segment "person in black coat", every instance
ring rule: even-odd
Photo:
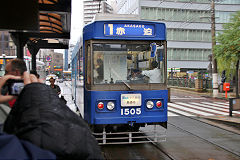
[[[29,75],[26,71],[24,74],[24,80],[25,86],[9,114],[4,124],[4,132],[11,134],[15,134],[19,138],[30,142],[44,149],[48,150],[52,152],[56,155],[58,159],[103,159],[100,149],[96,141],[89,128],[83,119],[70,110],[58,97],[56,93],[48,86],[42,83],[38,83],[38,79],[33,75]]]

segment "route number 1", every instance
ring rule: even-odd
[[[113,24],[108,24],[109,30],[110,28],[110,33],[108,34],[113,35]]]

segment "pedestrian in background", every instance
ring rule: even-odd
[[[55,80],[52,76],[49,80],[50,82],[50,86],[59,96],[61,94],[61,90],[59,86],[55,84]]]
[[[66,105],[67,102],[62,94],[61,96],[60,93],[61,95],[61,90],[59,86],[57,85],[55,85],[55,80],[52,76],[49,80],[50,82],[50,86],[58,95],[59,96],[61,97],[59,97]]]

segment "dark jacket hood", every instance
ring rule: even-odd
[[[83,119],[71,111],[50,87],[44,84],[36,83],[31,83],[33,84],[26,85],[22,91],[12,109],[5,122],[4,127],[4,132],[10,134],[14,134],[21,139],[29,141],[38,146],[44,149],[50,150],[57,155],[57,158],[64,159],[102,159],[101,151],[96,141],[89,128]]]

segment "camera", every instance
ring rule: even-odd
[[[24,87],[24,83],[23,80],[19,79],[9,79],[8,81],[7,79],[8,94],[11,95],[15,95],[15,96],[19,95]]]

